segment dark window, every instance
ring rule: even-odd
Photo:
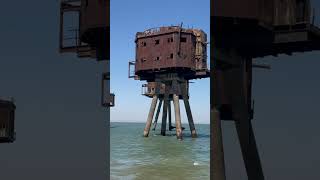
[[[146,61],[146,59],[145,58],[141,58],[141,61],[142,63]]]
[[[160,60],[160,57],[156,57],[156,60]]]
[[[173,59],[173,53],[171,53],[170,56],[171,59]]]
[[[172,38],[168,38],[168,43],[173,42],[173,38],[171,37]]]
[[[180,40],[182,42],[187,42],[187,39],[185,37],[181,37]]]
[[[160,40],[158,39],[159,40],[155,40],[155,43],[156,45],[159,44]]]

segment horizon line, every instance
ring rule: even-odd
[[[113,122],[120,123],[146,123],[143,121],[119,121],[115,120],[117,121],[109,121],[111,122],[115,123]],[[199,123],[194,123],[197,124],[210,124],[210,122],[206,123],[201,122]],[[189,124],[187,123],[181,123],[184,124]],[[161,122],[157,123],[160,124],[161,124]],[[174,122],[173,124],[175,124]]]

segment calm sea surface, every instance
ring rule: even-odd
[[[160,136],[160,130],[161,124],[158,124],[156,132],[151,130],[148,139],[142,136],[145,123],[111,123],[111,179],[114,180],[189,180],[209,180],[209,166],[210,132],[209,125],[196,124],[196,129],[199,137],[193,140],[190,136],[190,131],[187,124],[182,125],[186,128],[183,132],[184,137],[183,141],[177,141],[175,134],[175,130],[171,131],[167,131],[168,136]]]

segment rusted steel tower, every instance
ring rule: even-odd
[[[314,18],[311,12],[310,0],[285,0],[281,1],[259,0],[214,0],[211,4],[211,24],[213,25],[212,34],[213,42],[211,51],[213,61],[212,65],[211,78],[212,91],[211,100],[211,130],[212,134],[211,141],[211,179],[226,180],[225,171],[222,134],[221,133],[221,120],[230,120],[234,121],[240,143],[243,158],[247,174],[249,180],[263,180],[264,176],[255,140],[253,129],[251,122],[253,118],[253,105],[251,89],[252,85],[252,67],[257,67],[268,68],[268,66],[253,64],[252,59],[271,55],[286,54],[290,55],[295,52],[302,52],[316,50],[320,50],[320,29],[314,25]]]
[[[134,77],[136,80],[147,81],[147,84],[143,85],[143,95],[152,98],[152,102],[144,131],[144,136],[148,137],[154,114],[159,99],[158,107],[154,122],[154,129],[156,128],[158,117],[163,103],[163,107],[161,129],[161,135],[165,136],[166,132],[166,127],[167,117],[169,120],[169,130],[176,129],[176,135],[178,139],[182,139],[182,132],[184,128],[181,125],[181,121],[179,100],[182,99],[184,102],[189,124],[192,137],[197,137],[189,102],[189,96],[188,92],[189,86],[189,80],[209,77],[209,71],[207,67],[207,39],[206,35],[202,30],[194,29],[186,29],[181,26],[172,26],[149,29],[143,32],[136,33],[136,60],[133,62],[129,62],[129,77]],[[173,101],[176,127],[172,126],[171,117],[171,101]],[[134,75],[130,75],[130,66],[134,66]]]
[[[102,85],[101,105],[108,108],[114,105],[114,94],[110,94],[110,64],[109,66],[110,54],[110,0],[62,0],[60,4],[60,53],[76,53],[79,58],[92,58],[98,61],[107,61],[107,72],[103,73],[102,78]]]
[[[15,117],[15,111],[16,107],[13,100],[8,100],[0,99],[0,143],[11,143],[15,141],[15,129],[14,125]]]

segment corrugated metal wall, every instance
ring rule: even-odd
[[[224,17],[241,18],[258,20],[264,24],[281,25],[293,25],[299,23],[309,22],[310,12],[310,8],[309,4],[310,0],[230,0],[216,1],[218,0],[212,2],[213,12],[213,16]]]
[[[80,34],[84,33],[87,29],[99,27],[104,27],[109,26],[109,17],[107,17],[107,9],[109,12],[109,2],[108,4],[106,0],[81,0],[81,5],[82,3],[81,10],[81,30]]]
[[[195,57],[195,37],[190,33],[181,33],[181,39],[185,38],[186,42],[180,42],[180,56],[178,56],[178,45],[180,41],[178,33],[174,31],[174,33],[165,34],[156,36],[146,37],[137,39],[136,59],[136,63],[135,70],[137,71],[150,70],[154,70],[166,68],[175,67],[195,68],[194,55]],[[154,43],[158,40],[158,44]],[[169,42],[170,39],[174,40]]]
[[[213,16],[228,17],[243,18],[256,19],[258,16],[258,7],[259,1],[255,0],[213,0],[212,4],[213,4]]]

